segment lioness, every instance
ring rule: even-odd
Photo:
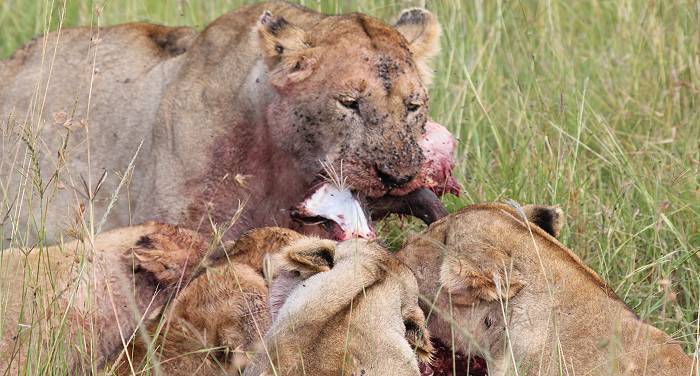
[[[36,236],[30,217],[45,213],[46,240],[53,241],[79,220],[80,204],[91,198],[96,219],[111,207],[105,230],[152,219],[207,231],[201,223],[226,225],[242,206],[244,211],[225,236],[232,240],[249,228],[274,225],[301,230],[316,229],[309,224],[322,224],[321,234],[339,225],[328,218],[292,218],[291,211],[318,187],[329,169],[339,174],[358,199],[398,212],[428,212],[422,219],[436,218],[430,212],[443,209],[435,194],[409,194],[420,191],[459,192],[451,172],[453,139],[443,127],[428,120],[429,60],[438,52],[440,28],[435,16],[421,8],[404,11],[393,26],[360,13],[328,16],[282,1],[247,6],[223,15],[200,32],[188,28],[136,23],[100,28],[73,28],[51,33],[26,45],[0,64],[0,117],[9,139],[4,155],[32,154],[38,163],[25,164],[13,157],[0,164],[0,177],[5,183],[0,212],[10,215],[3,225],[4,237],[22,245]],[[124,176],[142,141],[132,174]],[[402,207],[384,204],[405,196]],[[120,200],[111,202],[123,178]],[[92,150],[92,161],[87,161],[87,148]],[[41,182],[41,190],[31,188]]]
[[[270,290],[270,306],[273,322],[265,337],[265,348],[245,371],[244,375],[351,375],[419,375],[418,360],[427,361],[432,351],[423,313],[418,305],[418,287],[410,270],[375,242],[363,240],[350,240],[337,244],[312,238],[303,238],[293,243],[274,258],[282,267]]]
[[[689,375],[694,363],[668,335],[639,319],[614,293],[596,273],[580,261],[578,257],[542,228],[556,234],[561,216],[557,209],[545,207],[529,207],[522,212],[504,204],[471,205],[431,225],[429,229],[407,243],[398,256],[414,270],[422,295],[435,304],[429,326],[431,333],[445,343],[452,343],[456,350],[480,355],[487,359],[489,374],[552,375],[568,374],[585,375]],[[431,303],[425,303],[424,309],[431,309]]]
[[[143,225],[114,230],[95,237],[93,243],[77,241],[49,248],[29,250],[10,249],[0,252],[0,303],[1,309],[0,373],[16,375],[22,372],[37,373],[47,367],[54,373],[92,373],[124,346],[139,324],[148,325],[158,317],[161,309],[172,295],[177,293],[197,270],[208,245],[198,234],[164,224],[148,223]]]
[[[376,246],[371,250],[359,250],[356,268],[381,268],[368,277],[375,282],[363,282],[348,279],[349,255],[341,256],[350,250],[341,244],[343,251],[336,253],[335,242],[302,236],[281,228],[265,228],[249,231],[226,250],[232,261],[209,269],[206,274],[192,282],[176,299],[166,315],[166,320],[161,329],[154,323],[150,329],[151,334],[158,337],[153,346],[154,365],[167,375],[176,375],[236,373],[246,368],[253,350],[260,349],[259,363],[248,374],[258,374],[267,367],[271,349],[264,349],[261,343],[270,326],[270,318],[280,318],[279,309],[288,310],[288,304],[298,305],[299,289],[306,290],[301,295],[311,305],[304,307],[304,322],[311,325],[289,327],[288,314],[276,322],[273,330],[292,331],[291,337],[270,330],[270,336],[284,335],[301,353],[292,355],[292,361],[302,360],[307,374],[337,373],[343,366],[342,354],[347,342],[351,345],[347,350],[348,359],[374,370],[394,367],[392,361],[402,364],[395,372],[414,371],[413,347],[421,360],[427,360],[431,351],[423,314],[417,304],[417,286],[410,270]],[[135,371],[151,367],[147,359],[148,345],[138,338],[129,354]],[[251,268],[245,261],[261,261],[265,254],[271,254],[266,270],[275,276],[269,294],[259,268]],[[118,374],[132,374],[127,359],[124,355],[118,369]],[[309,278],[320,273],[326,276],[323,280],[332,283],[316,282]],[[267,346],[290,350],[284,343],[274,341]],[[318,339],[315,343],[297,342],[299,336]],[[367,290],[364,296],[352,287],[358,283]],[[297,300],[287,301],[291,293]],[[344,315],[349,315],[354,318],[348,322]]]

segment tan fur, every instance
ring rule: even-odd
[[[90,373],[114,356],[122,346],[122,337],[127,341],[139,324],[149,325],[172,295],[185,285],[197,268],[207,248],[207,243],[197,234],[168,225],[152,223],[119,229],[96,236],[93,243],[76,241],[48,248],[28,250],[12,249],[0,251],[0,305],[2,309],[0,355],[0,371],[15,375],[22,369],[34,369],[39,364],[66,365],[65,374]]]
[[[326,266],[328,256],[308,256],[309,252],[316,254],[331,251],[321,240],[312,241],[307,239],[304,247],[293,245],[280,252],[281,268],[288,273],[286,283],[292,283],[293,287],[279,310],[273,317],[273,323],[265,338],[265,350],[246,371],[244,375],[301,375],[305,374],[322,375],[352,374],[377,375],[418,375],[418,365],[411,345],[417,345],[419,355],[425,360],[432,351],[423,315],[418,305],[418,289],[410,270],[376,243],[356,240],[340,243],[333,252],[334,264],[330,270],[303,277]],[[309,264],[299,263],[300,260],[314,260]],[[308,254],[301,257],[292,254],[303,252]]]
[[[245,264],[232,263],[210,269],[202,276],[193,281],[175,300],[169,308],[163,321],[152,324],[148,329],[148,336],[138,336],[114,366],[118,375],[131,375],[130,359],[136,372],[159,369],[162,374],[190,376],[195,374],[202,375],[236,374],[247,366],[250,356],[256,349],[270,324],[267,306],[267,287],[261,275]],[[149,354],[149,343],[152,349]]]
[[[230,256],[246,254],[270,254],[270,264],[276,276],[270,291],[285,303],[278,319],[271,328],[268,290],[261,275],[255,269],[236,261],[209,269],[206,274],[192,282],[177,298],[167,313],[161,330],[157,324],[150,325],[149,337],[158,337],[153,343],[154,360],[148,363],[148,343],[139,337],[129,348],[129,355],[137,372],[157,365],[167,375],[178,375],[235,373],[249,365],[252,350],[258,350],[257,363],[245,372],[258,376],[268,364],[268,355],[283,361],[279,366],[290,375],[303,357],[306,374],[316,375],[335,374],[344,364],[342,356],[346,336],[350,332],[348,367],[363,367],[366,375],[381,374],[376,370],[395,369],[395,375],[408,375],[417,372],[414,348],[420,360],[427,361],[432,351],[424,316],[417,303],[417,285],[409,269],[377,245],[353,241],[340,244],[338,254],[334,242],[310,237],[292,236],[285,228],[263,228],[250,231],[237,241],[236,253],[231,252],[234,246],[229,247]],[[131,374],[126,355],[122,354],[117,370],[120,375]],[[303,327],[290,328],[290,315],[303,315]],[[276,249],[269,248],[269,240],[289,239],[287,246]],[[346,318],[352,301],[352,321]],[[302,354],[290,354],[290,344]],[[267,351],[262,344],[266,332]],[[301,311],[288,308],[296,304]]]
[[[330,240],[311,237],[303,237],[292,242],[273,256],[272,266],[273,270],[279,269],[283,269],[289,272],[298,272],[301,279],[306,279],[318,273],[330,271],[334,266],[334,258],[336,242]]]
[[[302,235],[295,231],[278,227],[268,227],[249,230],[234,241],[225,242],[224,247],[217,248],[207,257],[209,266],[214,267],[223,265],[233,262],[247,265],[251,267],[259,273],[263,272],[264,261],[266,257],[275,253],[285,246],[298,239],[302,238]]]
[[[250,230],[234,241],[229,242],[207,255],[207,272],[191,282],[174,301],[165,314],[164,319],[149,326],[146,335],[137,336],[128,349],[112,367],[120,375],[131,375],[132,367],[136,372],[156,367],[165,374],[190,376],[195,373],[202,375],[228,373],[235,374],[249,363],[250,354],[255,351],[270,325],[270,319],[267,306],[268,288],[263,275],[264,264],[271,259],[284,247],[296,240],[303,239],[302,234],[283,228],[271,227]]]
[[[3,238],[13,238],[13,244],[30,244],[38,238],[34,231],[24,231],[42,216],[48,242],[55,241],[81,224],[80,204],[86,204],[82,180],[91,177],[93,190],[107,170],[93,201],[95,218],[99,218],[111,207],[105,229],[153,219],[210,232],[210,222],[224,227],[243,206],[240,217],[225,235],[227,241],[252,228],[274,225],[302,230],[303,226],[291,220],[288,209],[301,203],[324,169],[318,161],[326,161],[343,173],[352,189],[375,198],[400,185],[407,193],[419,186],[424,157],[417,140],[424,134],[428,115],[427,60],[437,51],[439,27],[433,14],[420,10],[421,17],[408,17],[399,29],[361,13],[327,16],[291,3],[269,2],[242,7],[219,17],[202,31],[138,23],[99,28],[72,28],[50,33],[26,45],[0,64],[0,125],[8,130],[5,155],[35,154],[39,166],[23,167],[11,158],[0,166],[0,176],[10,189],[1,212],[13,215],[3,226]],[[113,208],[110,202],[142,140],[128,188],[123,187]],[[39,202],[38,194],[31,186],[32,179],[43,178],[45,205],[26,205],[23,201]],[[356,109],[344,107],[339,100],[351,97],[361,102]],[[401,183],[384,183],[377,169]],[[92,151],[90,164],[85,157],[88,146]]]
[[[429,326],[433,335],[448,344],[454,334],[456,350],[481,355],[487,359],[490,375],[513,374],[513,361],[518,365],[521,375],[551,375],[568,374],[585,375],[689,375],[693,362],[668,335],[638,319],[594,271],[581,262],[577,256],[540,228],[525,220],[526,210],[520,211],[506,205],[486,204],[470,206],[435,223],[426,231],[407,243],[398,256],[414,270],[422,293],[437,305]]]

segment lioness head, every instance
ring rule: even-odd
[[[178,115],[171,123],[189,137],[179,148],[187,152],[186,163],[208,166],[189,174],[185,194],[188,198],[186,221],[194,227],[208,212],[216,223],[229,220],[238,207],[249,199],[240,221],[230,233],[231,238],[250,228],[276,225],[340,240],[356,237],[372,238],[370,215],[375,218],[392,213],[407,214],[426,213],[419,218],[427,222],[443,216],[444,209],[438,197],[444,193],[459,194],[459,187],[453,175],[455,140],[446,128],[428,119],[429,60],[438,52],[440,27],[435,16],[424,9],[404,10],[393,27],[364,14],[326,15],[283,2],[254,4],[223,16],[199,34],[184,57],[186,61],[179,78],[189,90],[169,93],[175,98],[164,103],[164,111]],[[336,193],[322,187],[330,179],[338,189]],[[190,104],[187,112],[179,103]],[[425,190],[431,194],[410,194]],[[317,194],[311,206],[307,200]],[[164,133],[168,126],[157,128]]]
[[[576,254],[552,237],[560,231],[563,215],[558,207],[527,205],[482,204],[469,206],[435,223],[425,232],[408,243],[400,253],[416,274],[422,292],[428,300],[433,313],[429,326],[435,337],[458,351],[485,357],[489,374],[512,374],[514,369],[526,375],[559,375],[563,373],[627,375],[638,374],[671,375],[692,374],[693,361],[671,337],[643,321],[624,303],[598,274],[579,259]],[[565,359],[559,356],[563,348],[569,354]]]
[[[484,313],[486,308],[515,297],[525,285],[523,274],[529,273],[517,265],[512,264],[511,254],[514,250],[501,244],[501,240],[510,245],[531,241],[528,229],[537,236],[558,236],[565,217],[558,206],[528,205],[514,209],[506,204],[483,205],[493,212],[501,210],[527,226],[524,231],[516,230],[505,232],[493,225],[499,217],[490,212],[480,210],[480,205],[466,208],[432,224],[429,229],[409,240],[397,256],[411,268],[415,275],[423,298],[423,309],[432,313],[429,327],[435,338],[442,343],[451,345],[458,352],[482,355],[488,354],[493,349],[485,348],[486,340],[481,336],[490,335],[502,327],[502,316]]]
[[[266,12],[260,17],[258,28],[261,46],[269,72],[268,79],[279,95],[267,114],[269,124],[281,125],[279,133],[271,134],[280,146],[293,148],[292,152],[307,159],[309,166],[318,166],[318,159],[327,160],[340,171],[341,166],[348,183],[355,189],[375,198],[395,188],[406,186],[418,175],[425,158],[418,141],[425,132],[428,108],[428,94],[425,86],[431,81],[427,62],[438,50],[440,28],[435,16],[422,8],[403,11],[394,28],[361,13],[326,17],[306,31],[282,17]]]

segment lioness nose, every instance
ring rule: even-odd
[[[404,175],[400,176],[395,175],[387,171],[388,169],[383,165],[381,166],[376,166],[376,173],[383,185],[390,189],[400,187],[412,180],[415,174]]]

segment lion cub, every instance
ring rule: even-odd
[[[419,375],[415,349],[420,360],[428,360],[432,350],[423,314],[418,305],[418,287],[410,270],[376,243],[363,240],[351,240],[340,243],[305,237],[294,242],[272,258],[275,278],[270,290],[269,302],[273,322],[265,337],[263,349],[252,364],[245,371],[244,375],[335,375],[339,374],[388,375]]]
[[[153,323],[148,330],[154,339],[149,360],[149,343],[138,337],[117,366],[117,373],[123,375],[131,374],[130,358],[135,372],[153,367],[168,375],[217,374],[237,374],[245,368],[246,375],[259,375],[270,371],[271,363],[285,374],[303,373],[316,375],[337,374],[339,369],[363,368],[366,375],[377,374],[377,370],[394,369],[397,375],[418,374],[414,347],[420,360],[427,361],[432,350],[423,315],[417,303],[418,290],[416,282],[409,269],[375,243],[352,241],[341,243],[304,236],[287,229],[270,227],[252,230],[209,257],[211,266],[204,275],[193,281],[176,299],[166,313],[162,324]],[[248,366],[250,357],[258,349],[259,353],[253,366]],[[272,280],[268,290],[263,268]]]
[[[446,343],[453,343],[456,350],[483,356],[487,361],[490,375],[515,374],[514,363],[522,375],[643,375],[689,375],[694,363],[668,335],[639,319],[614,293],[599,276],[550,234],[558,231],[561,214],[556,208],[530,206],[521,212],[502,203],[470,206],[435,223],[427,230],[407,243],[399,255],[413,270],[419,282],[421,293],[436,304],[429,326],[433,335]]]
[[[113,367],[118,375],[129,375],[156,368],[167,375],[239,374],[249,363],[248,355],[255,351],[270,325],[270,316],[268,310],[268,286],[263,274],[263,266],[268,258],[294,241],[303,238],[301,234],[285,228],[270,227],[251,230],[241,236],[234,242],[227,242],[224,247],[215,248],[207,257],[207,271],[191,282],[174,300],[164,314],[163,319],[147,327],[147,335],[137,336]]]
[[[0,251],[0,334],[0,371],[6,374],[35,373],[48,368],[59,374],[93,373],[118,352],[140,323],[149,324],[157,317],[161,309],[197,269],[209,245],[196,233],[172,226],[152,223],[118,229],[96,236],[92,245],[78,241],[48,248],[31,250],[9,249]]]

